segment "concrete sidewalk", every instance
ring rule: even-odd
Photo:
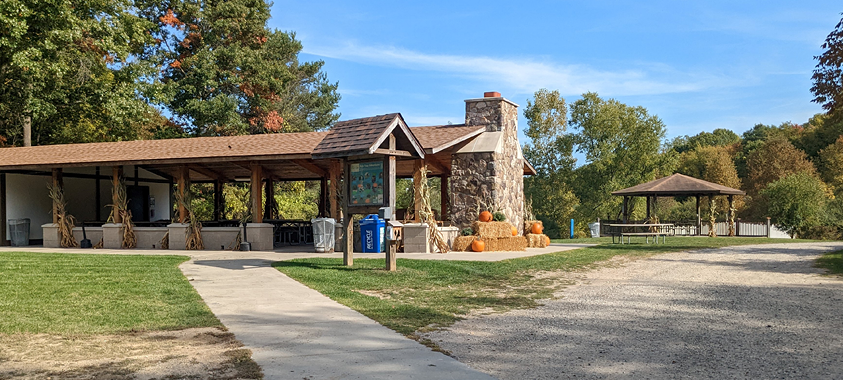
[[[239,258],[209,257],[189,260],[180,267],[214,313],[229,330],[253,352],[253,359],[263,368],[266,379],[493,379],[487,375],[405,337],[295,281],[270,266],[272,260]]]

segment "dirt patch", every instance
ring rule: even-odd
[[[140,380],[165,379],[259,379],[263,377],[260,367],[251,359],[251,351],[242,348],[242,344],[232,334],[217,328],[198,328],[175,331],[142,332],[117,335],[82,335],[78,336],[37,334],[0,334],[0,379],[135,379]]]

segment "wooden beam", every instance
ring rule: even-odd
[[[342,217],[339,215],[338,204],[337,205],[338,200],[340,180],[342,173],[342,163],[338,160],[331,160],[329,169],[330,181],[328,194],[329,208],[329,216],[338,220]]]
[[[214,182],[214,208],[213,217],[215,221],[221,221],[224,207],[223,196],[223,187],[224,183],[218,180]]]
[[[327,178],[328,174],[325,170],[316,165],[311,161],[300,159],[296,159],[291,161],[292,162],[323,178]]]
[[[450,170],[446,167],[442,163],[439,159],[432,155],[425,155],[424,163],[428,165],[439,171],[439,174],[450,175]]]
[[[271,178],[267,178],[265,182],[265,194],[266,198],[264,204],[264,211],[263,215],[268,219],[275,219],[276,217],[274,212],[275,208],[274,187],[274,183]]]
[[[188,213],[183,201],[186,200],[188,193],[188,188],[190,184],[189,171],[186,165],[183,165],[178,168],[177,179],[178,192],[179,196],[178,197],[179,203],[178,207],[179,213],[179,223],[185,223],[188,217]]]
[[[227,180],[226,176],[216,171],[206,167],[200,164],[193,164],[188,166],[189,170],[192,170],[198,173],[208,177],[215,181],[221,181],[226,182]]]
[[[320,181],[320,195],[318,209],[318,215],[321,217],[327,217],[328,212],[327,211],[328,186],[327,184],[328,180],[326,177],[322,177]]]
[[[421,180],[422,176],[422,170],[424,170],[424,164],[425,160],[414,160],[413,175],[413,188],[414,202],[413,206],[414,216],[414,223],[421,223],[421,217],[419,212],[422,206]]]
[[[250,188],[251,192],[252,212],[252,223],[263,223],[262,202],[262,183],[263,179],[262,166],[256,162],[250,163],[251,171]]]
[[[118,189],[120,186],[120,181],[123,176],[123,166],[113,166],[112,169],[112,212],[113,218],[112,223],[122,223],[122,218],[118,210]]]
[[[6,173],[0,173],[0,245],[4,246],[8,245],[7,234],[7,203],[6,186],[7,188],[6,179]]]
[[[349,163],[344,160],[342,164],[343,167],[344,183],[342,187],[343,195],[344,200],[341,205],[342,209],[343,225],[343,264],[346,266],[353,266],[353,219],[351,214],[350,214],[348,205],[350,197],[349,191],[350,189],[350,170]]]
[[[396,169],[397,171],[396,158],[393,154],[385,158],[384,167],[384,181],[385,191],[384,198],[385,206],[390,207],[395,212],[396,194]],[[389,134],[389,151],[395,151],[396,141],[394,134]]]
[[[102,221],[101,214],[102,209],[101,202],[101,186],[100,178],[101,170],[98,165],[95,169],[95,173],[96,177],[95,182],[95,217],[96,221]]]
[[[413,154],[411,152],[403,150],[387,149],[377,149],[372,153],[377,154],[379,154],[389,156],[413,157]]]

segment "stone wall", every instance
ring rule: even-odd
[[[486,132],[501,132],[501,142],[496,150],[455,154],[452,158],[452,168],[450,184],[451,198],[451,221],[461,228],[468,227],[478,216],[478,210],[502,211],[509,222],[516,226],[519,230],[523,229],[524,198],[523,177],[523,157],[517,135],[517,105],[501,97],[466,100],[466,125],[486,125]]]

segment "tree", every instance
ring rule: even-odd
[[[571,135],[565,133],[567,126],[567,108],[564,98],[556,91],[541,89],[535,93],[532,101],[528,100],[523,113],[528,122],[524,133],[530,141],[523,147],[524,157],[535,167],[537,175],[525,178],[525,196],[530,199],[534,215],[544,222],[548,233],[557,236],[561,226],[565,225],[564,221],[570,218],[578,202],[570,184],[575,161],[573,154],[573,140]]]
[[[823,217],[825,205],[829,202],[828,190],[823,182],[815,176],[807,172],[800,172],[786,176],[770,184],[761,193],[768,199],[768,214],[776,225],[784,229],[794,238],[798,232],[820,225]]]
[[[152,25],[134,14],[132,2],[128,0],[103,1],[87,0],[7,0],[0,3],[0,90],[0,133],[14,146],[22,143],[23,129],[30,125],[34,142],[40,144],[133,139],[162,120],[156,112],[137,95],[143,84],[139,79],[151,72],[151,65],[134,57],[154,40],[144,31]]]
[[[303,47],[293,34],[268,29],[269,5],[263,0],[238,0],[224,1],[178,0],[163,3],[151,0],[139,0],[141,14],[158,25],[152,34],[160,44],[148,52],[148,57],[163,67],[162,76],[164,84],[161,92],[150,97],[171,109],[177,122],[196,135],[229,135],[320,130],[326,128],[340,117],[334,111],[339,100],[336,83],[330,84],[322,71],[323,61],[300,62],[297,55]]]
[[[700,146],[692,151],[684,153],[680,156],[680,165],[677,171],[683,174],[710,182],[738,189],[741,189],[741,181],[738,175],[733,159],[734,155],[733,151],[730,147],[720,146]],[[721,210],[729,210],[728,200],[723,197],[718,197],[716,209]],[[740,209],[743,205],[742,197],[737,198],[735,204],[735,208]]]
[[[830,114],[836,113],[843,104],[843,18],[829,35],[821,46],[825,50],[821,55],[813,57],[818,61],[812,77],[813,81],[811,92],[815,95],[814,102],[822,104],[822,106]]]
[[[719,128],[711,132],[702,132],[694,136],[687,136],[677,137],[672,143],[674,151],[681,153],[692,150],[698,147],[715,146],[726,146],[740,143],[741,138],[731,130]]]
[[[652,180],[659,174],[666,174],[664,165],[667,156],[661,156],[661,148],[665,134],[665,125],[656,115],[649,115],[645,108],[628,106],[613,99],[604,100],[595,93],[585,93],[582,98],[571,105],[570,125],[577,131],[573,137],[577,151],[585,154],[587,163],[576,170],[576,182],[575,193],[582,203],[576,210],[581,219],[590,220],[595,218],[615,215],[619,212],[621,200],[609,194],[613,191]]]
[[[778,136],[763,143],[749,155],[747,162],[748,174],[746,184],[746,189],[749,195],[754,196],[759,194],[769,184],[783,178],[788,175],[803,172],[817,177],[817,171],[813,164],[808,160],[805,153],[795,148],[790,142]]]
[[[843,195],[843,136],[840,136],[835,143],[828,146],[819,152],[821,173],[825,182],[832,186],[837,193]]]

